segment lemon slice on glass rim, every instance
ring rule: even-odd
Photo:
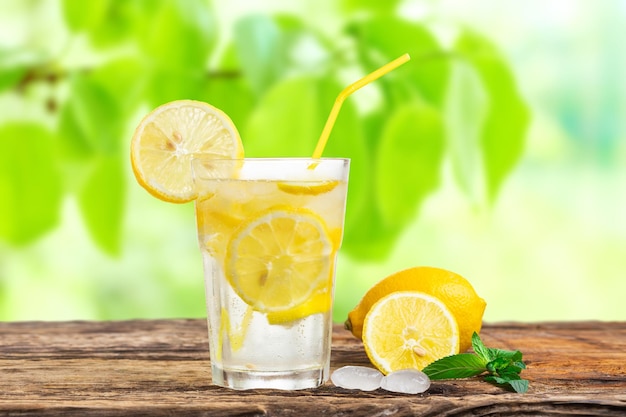
[[[314,299],[317,293],[326,285],[330,287],[330,279],[332,272],[332,254],[336,249],[322,218],[308,209],[288,207],[275,207],[256,216],[241,225],[233,235],[228,245],[225,263],[225,274],[235,292],[254,310],[265,313],[277,313],[291,310],[295,314],[288,314],[290,320],[297,320],[298,311],[293,309]],[[299,314],[307,314],[320,309],[310,305]]]
[[[137,126],[131,141],[131,165],[138,183],[154,196],[162,200],[175,203],[189,202],[198,195],[194,189],[191,172],[191,160],[195,157],[203,157],[219,159],[238,159],[244,157],[244,150],[238,131],[229,117],[223,112],[207,103],[191,100],[177,100],[161,105],[146,115]]]

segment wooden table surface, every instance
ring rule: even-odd
[[[521,375],[531,382],[527,394],[508,392],[477,379],[434,381],[429,391],[419,395],[394,394],[385,391],[361,392],[334,387],[330,382],[318,389],[298,391],[257,390],[233,391],[211,385],[206,322],[200,319],[184,320],[141,320],[106,322],[26,322],[0,323],[0,416],[103,416],[114,415],[153,416],[222,415],[253,416],[304,416],[308,415],[379,416],[421,415],[426,416],[591,415],[626,416],[626,322],[505,323],[485,325],[480,335],[487,346],[521,350],[528,367]],[[370,365],[360,342],[338,324],[334,330],[331,369],[346,365]]]

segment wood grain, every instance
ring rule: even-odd
[[[352,416],[511,416],[515,415],[554,416],[597,415],[626,417],[626,322],[519,323],[486,324],[480,336],[488,346],[521,350],[528,367],[522,375],[531,381],[527,394],[508,392],[477,379],[434,381],[429,391],[420,395],[399,395],[380,390],[366,393],[338,388],[329,383],[317,389],[291,392],[271,390],[233,391],[211,385],[206,322],[199,319],[185,320],[140,320],[109,322],[30,322],[0,323],[0,416],[99,416],[122,415],[147,416],[281,416],[331,415]],[[333,336],[332,369],[349,364],[370,365],[361,343],[337,324]]]

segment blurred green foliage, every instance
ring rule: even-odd
[[[493,207],[522,156],[531,115],[518,90],[511,66],[489,38],[458,23],[442,28],[430,19],[409,16],[401,10],[409,3],[430,4],[428,0],[388,1],[359,0],[282,2],[280,7],[243,1],[236,3],[205,0],[17,0],[0,3],[0,286],[0,319],[63,318],[189,317],[203,314],[201,259],[195,247],[192,205],[168,205],[149,196],[133,181],[127,149],[135,124],[151,109],[167,101],[185,98],[206,101],[225,111],[240,130],[247,156],[311,156],[336,95],[348,84],[408,51],[411,61],[354,94],[343,105],[324,155],[352,158],[345,234],[338,269],[334,320],[342,321],[370,283],[399,267],[424,262],[454,269],[475,268],[484,288],[496,291],[489,269],[489,262],[474,262],[480,239],[454,220],[468,218],[446,211],[448,202],[457,208]],[[419,215],[432,224],[432,201],[437,212],[450,214],[435,230],[415,229]],[[465,200],[436,202],[450,187],[449,172]],[[499,261],[515,268],[518,250]],[[437,242],[460,238],[439,251],[446,257],[437,258]],[[504,319],[496,301],[490,305]],[[418,238],[407,243],[407,234]]]
[[[229,28],[218,28],[219,17],[211,3],[205,0],[170,1],[166,0],[64,0],[58,3],[70,41],[86,38],[88,55],[83,59],[66,60],[63,50],[49,48],[57,54],[43,53],[30,45],[0,50],[0,94],[18,95],[20,100],[34,100],[46,115],[42,120],[9,120],[0,125],[0,238],[12,245],[29,245],[58,225],[60,207],[65,196],[75,196],[84,224],[94,242],[107,254],[120,254],[128,185],[124,172],[128,160],[125,135],[136,113],[175,99],[187,98],[211,102],[231,116],[241,132],[247,156],[310,156],[335,98],[344,86],[407,51],[412,61],[367,87],[368,92],[345,102],[324,155],[352,158],[345,238],[342,251],[355,259],[384,260],[400,234],[417,214],[423,201],[439,187],[443,163],[449,159],[461,187],[475,204],[492,202],[523,152],[529,112],[517,89],[509,65],[488,39],[461,26],[455,28],[454,40],[445,46],[427,22],[403,19],[395,12],[398,2],[344,0],[337,5],[338,25],[329,25],[301,14],[251,14],[241,17]],[[44,94],[30,93],[48,87]]]

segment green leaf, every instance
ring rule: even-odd
[[[125,121],[118,103],[107,91],[102,85],[88,75],[77,74],[71,82],[71,95],[61,109],[59,128],[60,132],[61,146],[64,156],[71,158],[83,158],[98,154],[113,154],[119,151]]]
[[[247,156],[254,157],[277,157],[292,156],[307,157],[312,155],[316,141],[322,129],[324,114],[320,107],[318,81],[313,77],[296,77],[278,83],[268,91],[251,114],[242,137]]]
[[[392,93],[400,96],[401,99],[407,99],[416,94],[420,97],[436,107],[441,107],[444,103],[450,72],[450,63],[446,53],[442,49],[434,35],[424,25],[390,16],[384,16],[348,25],[347,31],[355,38],[359,51],[359,58],[364,68],[376,68],[408,52],[411,56],[411,61],[377,81],[384,89],[388,96]]]
[[[383,14],[393,14],[402,0],[388,0],[384,1],[376,0],[341,0],[342,9],[347,12],[362,11],[368,11],[378,15]]]
[[[188,99],[203,100],[205,96],[205,92],[209,81],[204,71],[200,72],[191,72],[168,68],[156,68],[150,75],[148,79],[147,94],[148,101],[151,107],[156,107],[167,102],[180,99]]]
[[[476,355],[469,353],[463,353],[442,358],[430,364],[422,370],[431,380],[448,379],[465,378],[475,376],[487,371],[484,361]]]
[[[244,126],[253,110],[256,102],[254,95],[247,84],[240,78],[225,76],[224,77],[212,78],[208,82],[202,99],[212,104],[226,113],[237,127]]]
[[[299,76],[305,74],[318,74],[325,71],[326,50],[330,48],[317,33],[304,25],[300,18],[290,15],[279,14],[275,16],[259,15],[251,15],[238,20],[235,25],[234,44],[238,65],[245,79],[257,96],[261,96],[274,84],[286,76]]]
[[[99,157],[94,160],[93,170],[87,179],[78,195],[79,206],[88,230],[96,243],[106,252],[113,255],[119,254],[120,248],[126,182],[123,173],[123,164],[119,155]]]
[[[522,369],[518,367],[513,365],[507,364],[507,365],[497,371],[497,374],[502,377],[506,378],[515,379],[519,379],[519,374],[521,373]]]
[[[391,108],[387,108],[383,109],[379,109],[366,115],[362,119],[362,124],[364,129],[367,147],[370,154],[373,155],[377,152],[382,134],[383,129],[392,112]]]
[[[116,113],[123,115],[129,115],[133,113],[144,98],[148,82],[146,75],[146,68],[137,58],[122,58],[110,61],[96,68],[91,72],[90,77],[92,81],[105,91],[108,96],[114,101],[119,109]]]
[[[455,48],[468,64],[476,71],[485,90],[488,101],[488,106],[481,134],[480,146],[486,179],[487,193],[490,200],[494,200],[505,178],[513,168],[521,156],[524,148],[526,134],[530,118],[529,110],[519,92],[512,72],[505,60],[490,42],[476,33],[469,31],[464,31],[457,41]]]
[[[519,351],[504,350],[495,348],[488,348],[490,357],[493,359],[500,358],[506,359],[509,362],[521,361],[522,357],[522,353]]]
[[[30,243],[52,229],[58,223],[62,196],[61,178],[56,162],[56,155],[54,149],[54,138],[51,132],[36,123],[10,123],[0,128],[0,197],[0,237],[12,244],[19,245]]]
[[[15,86],[22,78],[26,72],[26,69],[22,67],[5,67],[0,64],[0,93]]]
[[[355,259],[367,260],[369,262],[382,261],[389,255],[402,228],[389,226],[383,219],[377,206],[376,196],[370,186],[367,192],[365,201],[357,207],[357,210],[347,210],[345,233],[341,251]],[[351,175],[349,187],[349,191],[355,181],[354,175]],[[368,176],[357,181],[368,181]]]
[[[88,1],[78,0],[62,0],[62,9],[64,19],[69,29],[76,32],[92,28],[101,22],[104,17],[109,6],[110,0],[92,0]]]
[[[202,100],[209,102],[226,113],[238,128],[244,127],[256,103],[256,99],[248,83],[243,79],[243,75],[238,71],[239,63],[233,43],[225,48],[224,52],[220,58],[218,66],[212,73],[211,77],[207,82]]]
[[[283,34],[299,34],[306,30],[306,26],[300,17],[294,15],[288,14],[279,14],[281,13],[273,15],[272,17],[275,23],[276,23]]]
[[[281,76],[288,76],[296,74],[323,74],[337,62],[333,54],[336,49],[336,39],[330,39],[322,32],[317,29],[306,24],[300,17],[284,14],[277,14],[272,17],[280,31],[280,50],[278,68]]]
[[[525,393],[528,391],[529,385],[529,381],[524,379],[518,379],[520,380],[516,380],[508,381],[508,384],[512,387],[515,392],[520,393]]]
[[[491,383],[502,386],[509,387],[518,393],[523,393],[527,392],[529,385],[529,381],[522,379],[517,375],[511,378],[505,378],[497,376],[489,375],[484,378],[485,381]]]
[[[485,346],[475,331],[472,336],[472,347],[476,353],[466,353],[449,356],[441,359],[427,366],[423,371],[432,379],[462,378],[469,377],[489,372],[483,379],[487,382],[511,388],[517,392],[526,392],[529,384],[527,380],[522,380],[519,374],[526,366],[521,362],[522,352],[489,348]]]
[[[398,108],[388,121],[383,132],[375,165],[376,172],[375,182],[377,201],[384,222],[389,225],[401,227],[415,217],[418,208],[428,194],[438,187],[444,148],[444,127],[439,113],[430,106],[418,102]]]
[[[242,72],[255,92],[260,95],[270,86],[275,83],[286,64],[283,59],[282,52],[282,43],[280,30],[276,22],[268,16],[262,15],[252,15],[239,20],[235,25],[234,40]]]
[[[369,168],[365,176],[357,181],[365,183],[365,201],[357,207],[359,209],[350,211],[346,220],[347,237],[342,246],[342,251],[355,259],[363,259],[369,261],[380,261],[385,259],[390,253],[402,228],[391,225],[384,221],[378,203],[374,179],[376,175],[373,162],[367,162]],[[392,109],[379,109],[361,119],[365,140],[368,161],[374,160],[377,153],[383,128]],[[352,174],[350,184],[350,188],[355,181]]]
[[[89,30],[88,34],[92,45],[97,48],[103,48],[112,47],[122,43],[130,41],[134,39],[140,28],[150,24],[149,21],[153,16],[151,12],[157,4],[155,1],[148,1],[134,0],[132,1],[109,1],[107,7],[101,20]]]
[[[61,156],[68,160],[77,160],[84,159],[90,156],[95,152],[92,148],[90,143],[79,124],[72,105],[71,104],[71,98],[60,108],[58,132],[59,130],[59,147]]]
[[[448,151],[454,175],[457,183],[471,201],[477,205],[485,203],[485,189],[480,140],[487,110],[487,99],[485,91],[480,79],[472,67],[461,61],[453,63],[444,113],[446,126]]]
[[[473,332],[472,337],[472,347],[475,353],[485,361],[486,363],[494,359],[491,353],[491,350],[485,346],[477,332]]]
[[[494,358],[494,359],[487,363],[486,367],[488,371],[493,373],[497,372],[505,368],[509,365],[510,361],[506,358],[504,357],[498,356]]]
[[[216,39],[216,26],[213,13],[208,2],[204,0],[188,0],[184,1],[159,1],[153,3],[153,9],[151,18],[144,21],[139,32],[139,43],[147,58],[151,60],[158,67],[172,69],[182,72],[197,72],[205,69]]]

